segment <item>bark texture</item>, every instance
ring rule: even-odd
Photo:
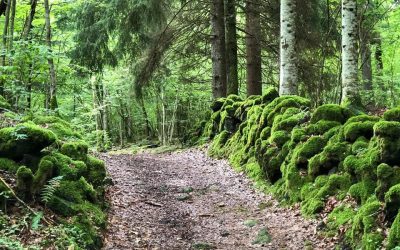
[[[281,0],[281,8],[280,21],[281,25],[280,50],[280,95],[293,95],[297,94],[298,84],[298,71],[297,66],[296,43],[296,0]]]
[[[212,81],[212,90],[214,99],[226,96],[227,91],[226,72],[226,59],[225,36],[224,7],[224,0],[213,0],[211,4],[211,24],[212,28],[211,35],[211,50],[213,78]]]
[[[262,63],[261,58],[261,34],[260,11],[259,12],[260,5],[259,0],[246,0],[246,49],[247,71],[247,96],[256,95],[262,95],[262,74],[261,67]]]
[[[237,43],[236,18],[236,0],[225,0],[225,10],[226,18],[225,16],[226,24],[226,49],[227,71],[227,95],[234,94],[238,94],[239,89],[238,76],[238,66]]]
[[[50,11],[49,0],[44,0],[45,14],[46,39],[46,43],[50,54],[48,57],[49,72],[50,78],[49,91],[50,109],[54,110],[58,108],[56,93],[57,91],[57,84],[56,75],[53,57],[52,58],[51,52],[52,54],[52,37],[51,28]]]
[[[4,15],[5,15],[4,25],[2,41],[2,49],[1,66],[5,66],[6,64],[6,60],[7,42],[8,32],[10,16],[11,2],[12,1],[8,0],[6,5],[5,7],[5,11]],[[4,94],[4,79],[0,79],[0,96],[3,96]]]
[[[346,103],[358,105],[359,103],[359,93],[358,70],[358,46],[357,42],[358,38],[357,17],[357,5],[356,0],[342,0],[342,98],[341,102]]]

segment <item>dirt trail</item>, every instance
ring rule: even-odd
[[[150,154],[103,156],[115,185],[108,190],[111,203],[108,232],[106,236],[105,249],[249,249],[333,249],[333,242],[315,234],[317,222],[303,219],[300,215],[299,211],[279,208],[276,201],[270,197],[254,190],[251,183],[245,176],[232,170],[226,162],[210,159],[204,152],[194,149],[181,152],[154,155]]]

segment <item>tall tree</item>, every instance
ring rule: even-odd
[[[8,0],[5,9],[5,14],[4,12],[5,17],[3,33],[2,42],[2,50],[1,66],[5,66],[6,64],[6,60],[7,42],[8,34],[9,22],[10,16],[11,2],[12,1]],[[0,79],[0,95],[3,96],[4,94],[4,79]]]
[[[342,96],[341,100],[342,104],[360,105],[358,75],[358,46],[357,42],[358,38],[357,10],[357,4],[356,0],[342,0]]]
[[[280,95],[293,95],[297,94],[298,86],[298,70],[297,66],[296,43],[296,0],[281,0],[280,26],[281,31],[280,38],[280,90],[279,88]]]
[[[11,53],[13,50],[14,38],[15,20],[16,11],[17,5],[17,1],[15,0],[11,0],[11,13],[10,20],[9,37],[9,49]],[[12,62],[10,59],[10,64],[11,66]]]
[[[46,38],[46,42],[48,49],[49,54],[48,58],[49,72],[50,76],[49,93],[49,108],[53,110],[57,108],[58,107],[56,94],[57,90],[56,74],[55,69],[54,62],[52,54],[52,39],[51,22],[50,11],[49,0],[44,0],[45,16]]]
[[[239,89],[238,78],[238,59],[237,46],[238,46],[237,42],[236,19],[236,0],[225,0],[225,13],[226,19],[225,17],[226,27],[226,43],[227,77],[227,94],[238,94]]]
[[[212,29],[211,34],[211,51],[213,75],[212,86],[212,92],[214,98],[225,97],[227,92],[226,71],[226,59],[225,36],[224,7],[224,0],[213,0],[211,4],[211,25]]]
[[[261,34],[260,11],[260,0],[246,0],[246,10],[245,8],[246,16],[246,50],[247,72],[247,95],[262,95],[262,74],[261,67],[262,63],[261,56]]]
[[[31,5],[29,14],[26,18],[23,31],[22,36],[23,39],[27,40],[29,35],[32,28],[32,24],[36,13],[37,1],[38,0],[31,0],[30,6]]]

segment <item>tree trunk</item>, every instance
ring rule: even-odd
[[[296,95],[298,90],[298,72],[297,65],[296,42],[296,0],[281,0],[281,6],[280,23],[281,27],[280,36],[280,89],[280,95]]]
[[[50,109],[53,110],[57,109],[58,107],[56,94],[57,90],[56,74],[55,69],[54,62],[52,54],[52,39],[51,28],[50,11],[49,0],[44,0],[45,14],[46,37],[46,42],[48,49],[49,54],[48,59],[49,68],[50,80],[49,90],[50,104]]]
[[[8,0],[7,3],[5,13],[4,27],[3,31],[2,44],[2,51],[1,66],[6,66],[6,58],[7,46],[8,32],[10,16],[11,2],[12,1]],[[1,76],[0,81],[0,96],[4,96],[5,81]]]
[[[357,4],[356,0],[342,0],[342,98],[341,103],[343,104],[360,105],[359,87],[358,78],[358,48],[357,41],[358,37],[357,20]]]
[[[233,94],[237,95],[239,91],[238,76],[238,67],[237,42],[236,19],[236,0],[225,0],[225,12],[226,18],[225,16],[226,28],[226,57],[227,63],[226,61],[227,67],[227,95]]]
[[[34,19],[36,11],[37,4],[37,0],[31,0],[31,6],[29,15],[27,17],[24,27],[22,35],[22,38],[25,40],[27,40],[30,33],[32,27],[32,23]]]
[[[15,24],[16,6],[16,0],[12,0],[11,5],[11,15],[10,20],[9,37],[9,50],[12,54],[14,43],[14,36]],[[9,65],[12,65],[12,61],[10,58],[9,63]]]
[[[226,96],[227,89],[226,76],[226,59],[225,36],[224,11],[224,0],[213,0],[211,6],[211,23],[212,29],[211,38],[212,68],[213,72],[212,89],[214,99]]]
[[[260,5],[259,0],[247,0],[246,3],[246,50],[247,72],[247,96],[256,95],[262,95],[262,86],[261,55],[261,34],[260,11],[259,12]]]
[[[372,71],[372,67],[371,54],[372,56],[369,39],[364,39],[366,40],[361,40],[361,53],[362,73],[362,78],[364,86],[364,89],[368,91],[372,91],[373,88],[372,83],[372,76],[373,78]]]

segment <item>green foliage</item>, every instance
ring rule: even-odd
[[[43,188],[41,192],[41,200],[44,204],[48,205],[46,204],[53,198],[56,191],[59,186],[60,188],[60,182],[62,181],[63,177],[64,176],[58,176],[49,180],[48,182]]]

